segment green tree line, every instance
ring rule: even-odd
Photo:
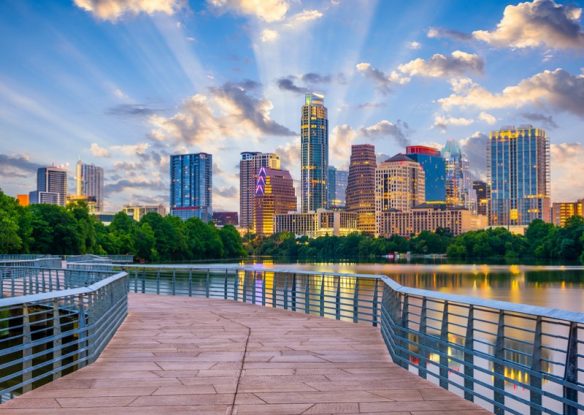
[[[219,228],[195,218],[184,221],[174,216],[162,216],[156,213],[147,213],[138,223],[122,211],[117,213],[109,226],[105,226],[95,216],[90,214],[85,203],[80,202],[64,207],[53,205],[40,204],[23,207],[19,205],[16,200],[0,191],[0,253],[28,253],[66,255],[85,254],[129,254],[146,261],[174,261],[229,258],[238,258],[246,254],[239,234],[233,226],[226,226]]]

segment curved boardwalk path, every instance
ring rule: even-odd
[[[380,413],[398,415],[460,415],[489,414],[474,405],[404,370],[391,362],[378,330],[372,327],[235,302],[194,298],[130,294],[130,315],[97,362],[89,366],[0,406],[1,414],[104,414],[108,415],[193,414],[334,414]]]

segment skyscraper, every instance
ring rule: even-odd
[[[346,190],[346,207],[347,211],[358,213],[357,227],[364,233],[373,234],[375,231],[375,173],[376,165],[375,146],[368,144],[361,145],[352,145],[348,178],[348,182]]]
[[[526,125],[517,128],[513,127],[506,127],[490,133],[487,149],[488,183],[491,187],[490,224],[507,226],[518,225],[527,225],[536,219],[541,219],[547,222],[551,222],[550,195],[550,155],[549,138],[545,130]]]
[[[442,152],[446,163],[446,205],[453,207],[460,207],[471,208],[471,193],[472,181],[470,175],[468,159],[464,155],[457,141],[448,139]]]
[[[54,204],[64,206],[67,194],[67,173],[66,169],[60,167],[50,166],[37,169],[37,190],[30,192],[29,196],[30,200],[30,204]]]
[[[267,167],[261,167],[257,176],[257,182],[254,201],[255,203],[253,228],[256,234],[261,235],[270,235],[274,233],[275,229],[275,216],[278,214],[284,214],[297,210],[297,201],[292,177],[287,170],[274,169]]]
[[[340,208],[345,207],[346,203],[346,194],[348,182],[348,175],[349,175],[348,171],[342,170],[336,170],[335,194],[335,206],[333,207]]]
[[[95,198],[95,210],[99,212],[103,211],[104,178],[104,173],[103,168],[90,164],[86,164],[79,160],[76,165],[76,196],[85,196],[89,198]]]
[[[445,203],[446,199],[446,171],[445,160],[441,155],[440,151],[434,148],[425,146],[406,146],[406,156],[420,164],[424,170],[425,176],[425,193],[426,203]]]
[[[375,210],[376,214],[391,210],[398,210],[406,213],[416,206],[424,203],[425,199],[425,173],[422,165],[403,154],[398,154],[379,164],[375,172]]]
[[[490,189],[487,183],[483,181],[473,181],[473,190],[475,191],[476,207],[476,214],[485,216],[489,216],[489,213]]]
[[[170,159],[170,174],[171,178],[170,201],[170,214],[179,217],[184,220],[194,217],[198,218],[206,222],[211,220],[212,216],[212,155],[205,153],[199,153],[195,154],[172,155]]]
[[[320,208],[325,208],[327,204],[327,188],[326,184],[328,171],[328,124],[327,109],[324,105],[324,96],[314,93],[306,95],[304,104],[301,111],[301,204],[302,212],[315,211]]]
[[[278,155],[274,153],[248,152],[242,152],[240,163],[240,215],[239,219],[241,228],[250,230],[253,226],[254,215],[253,215],[255,191],[258,173],[262,167],[267,167],[275,169],[280,169],[280,159]]]
[[[335,204],[336,194],[336,175],[337,169],[333,166],[328,166],[327,181],[327,206],[329,209],[333,208]]]

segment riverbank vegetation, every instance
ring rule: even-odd
[[[146,261],[188,261],[206,259],[237,258],[246,254],[239,234],[233,226],[225,226],[219,229],[212,224],[207,224],[195,218],[185,221],[173,216],[162,216],[156,213],[147,213],[138,223],[122,211],[117,213],[109,226],[105,226],[94,216],[89,214],[87,206],[81,202],[65,207],[41,204],[24,207],[18,205],[15,199],[6,195],[0,191],[0,253],[28,253],[66,255],[83,254],[129,254]]]

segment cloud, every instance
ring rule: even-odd
[[[90,153],[96,157],[102,157],[107,158],[113,155],[122,155],[127,156],[140,155],[144,154],[149,147],[150,147],[150,143],[143,143],[124,145],[115,145],[108,147],[110,148],[102,147],[96,143],[92,143],[90,147]]]
[[[332,79],[333,78],[329,75],[323,75],[316,73],[310,72],[305,74],[301,76],[302,81],[313,84],[330,83]]]
[[[294,28],[298,27],[304,24],[312,21],[317,20],[323,17],[323,13],[318,10],[305,10],[293,15],[287,20],[286,25],[287,27]]]
[[[473,124],[473,120],[461,117],[457,118],[458,117],[450,117],[443,115],[436,115],[434,121],[433,127],[444,131],[448,129],[449,126],[467,126]]]
[[[121,104],[108,108],[105,113],[109,115],[124,116],[147,116],[153,114],[160,110],[151,108],[141,104]]]
[[[137,178],[127,179],[125,178],[112,183],[109,183],[104,186],[104,191],[106,196],[115,193],[127,192],[133,190],[144,190],[163,191],[168,190],[168,185],[164,183],[160,180],[150,180],[145,177],[135,177]]]
[[[255,17],[266,22],[272,22],[281,21],[285,16],[290,6],[288,1],[284,0],[208,0],[208,3],[213,7],[220,12],[233,12],[237,14]]]
[[[582,8],[561,5],[552,0],[535,0],[535,1],[506,6],[501,20],[494,31],[487,31],[481,30],[473,32],[474,38],[498,47],[524,48],[545,47],[558,49],[577,48],[584,48],[584,32],[579,22],[582,14]]]
[[[553,167],[551,170],[552,194],[553,200],[557,202],[564,201],[574,201],[581,198],[584,193],[584,182],[581,177],[584,177],[584,165],[581,160],[584,160],[584,146],[579,143],[561,143],[559,144],[551,144],[550,148],[551,162]]]
[[[37,171],[37,169],[44,166],[31,161],[29,157],[24,155],[14,155],[0,154],[0,176],[8,176],[29,177],[33,178]]]
[[[238,195],[238,191],[235,186],[230,186],[228,187],[220,188],[216,187],[213,189],[213,193],[225,198],[233,198],[237,196]]]
[[[390,137],[395,139],[399,145],[406,147],[411,144],[407,136],[409,128],[408,124],[399,120],[395,124],[387,120],[382,120],[371,126],[361,128],[360,131],[361,135],[374,139],[386,137]]]
[[[411,50],[419,50],[421,47],[421,43],[420,43],[416,41],[410,41],[412,42],[408,42],[407,47]]]
[[[281,78],[276,81],[278,88],[281,90],[292,92],[299,94],[305,94],[311,91],[308,88],[299,86],[294,83],[294,77],[287,77],[285,78]]]
[[[468,73],[482,74],[485,62],[478,55],[457,50],[451,53],[451,55],[435,54],[429,59],[418,58],[398,66],[397,70],[386,73],[374,67],[369,63],[363,62],[356,65],[356,69],[374,82],[382,93],[386,93],[390,92],[392,86],[406,84],[410,82],[412,77],[443,78],[450,78],[459,77]]]
[[[486,156],[488,140],[488,136],[480,132],[476,132],[464,139],[460,140],[460,144],[462,152],[467,158],[469,161],[469,165],[472,176],[476,179],[486,180],[486,171],[487,167],[486,162]]]
[[[279,36],[278,32],[274,30],[270,29],[264,29],[263,31],[262,29],[260,36],[260,40],[265,43],[273,42],[277,40]]]
[[[472,39],[472,35],[458,31],[444,28],[431,27],[427,33],[427,38],[446,38],[460,41],[464,41]]]
[[[208,148],[211,143],[216,145],[229,138],[261,138],[266,135],[273,136],[292,136],[297,135],[287,128],[271,119],[270,115],[273,105],[270,101],[253,93],[261,86],[253,81],[244,81],[240,83],[227,82],[223,86],[210,88],[208,94],[197,94],[190,97],[183,102],[177,113],[168,117],[154,115],[150,117],[149,121],[153,128],[150,135],[155,141],[187,146],[200,145]]]
[[[557,124],[551,115],[547,116],[543,114],[537,113],[527,112],[523,112],[525,113],[520,114],[521,117],[530,121],[541,123],[547,127],[550,128],[558,128]]]
[[[491,114],[490,114],[486,112],[480,112],[479,117],[480,120],[490,125],[492,125],[496,123],[497,122],[497,118]]]
[[[456,107],[474,107],[482,109],[519,108],[528,105],[548,106],[557,110],[570,112],[584,118],[584,74],[572,75],[561,68],[553,71],[546,70],[520,82],[516,85],[507,87],[499,93],[494,94],[469,79],[460,79],[451,81],[453,94],[437,101],[446,110]]]
[[[410,77],[416,76],[436,78],[449,78],[462,75],[466,73],[475,73],[479,74],[483,72],[484,62],[480,56],[473,54],[457,50],[448,56],[441,54],[434,54],[430,59],[426,60],[419,58],[411,61],[398,67],[399,72]]]
[[[300,141],[298,137],[285,144],[279,145],[274,152],[280,156],[281,164],[282,168],[290,171],[294,175],[295,168],[299,170],[300,162]]]
[[[353,142],[357,136],[357,132],[348,124],[342,124],[334,127],[332,131],[331,138],[330,147],[332,150],[334,155],[338,157],[338,159],[343,160],[348,160],[351,150],[351,146]]]
[[[163,13],[168,15],[172,15],[184,6],[184,0],[74,0],[74,4],[84,10],[92,14],[96,17],[102,20],[116,21],[125,15],[137,15],[143,13],[150,15],[157,13]]]
[[[359,109],[366,109],[381,108],[387,106],[387,104],[386,103],[378,102],[363,102],[365,103],[358,104],[357,107]]]

